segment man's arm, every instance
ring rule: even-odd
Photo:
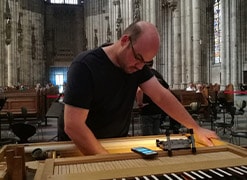
[[[96,138],[92,132],[88,127],[86,124],[86,121],[89,110],[72,106],[65,104],[64,113],[64,117],[65,131],[67,134],[79,149],[84,155],[102,154],[106,154],[108,153],[106,150],[100,143]]]
[[[150,103],[143,103],[143,94],[142,90],[138,87],[136,95],[136,102],[139,108],[141,108],[149,104]]]
[[[142,90],[138,87],[136,95],[136,102],[139,107],[142,107],[143,103],[143,94]]]
[[[140,87],[146,95],[148,95],[152,100],[154,102],[164,111],[171,117],[188,128],[192,128],[194,131],[197,137],[198,141],[206,145],[211,146],[214,144],[210,141],[210,138],[218,138],[218,137],[215,132],[200,127],[183,106],[172,93],[161,85],[160,84],[157,79],[153,77],[147,81],[141,84]]]

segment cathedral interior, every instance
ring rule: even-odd
[[[172,89],[185,89],[190,82],[206,84],[219,84],[223,90],[228,84],[233,84],[234,89],[239,89],[240,84],[247,84],[247,49],[246,40],[247,28],[246,24],[247,13],[246,8],[247,4],[245,0],[161,0],[100,0],[8,0],[2,0],[0,4],[1,13],[0,18],[1,22],[0,47],[0,87],[23,85],[33,87],[37,84],[45,85],[51,83],[59,86],[61,92],[67,77],[67,70],[72,60],[79,52],[91,49],[107,42],[113,42],[119,38],[124,28],[133,22],[142,20],[151,22],[157,26],[161,39],[160,49],[155,59],[155,67],[164,77]]]
[[[117,41],[121,36],[125,28],[133,22],[142,21],[149,21],[157,27],[160,37],[160,45],[158,53],[154,58],[154,67],[169,85],[171,91],[200,126],[215,131],[220,139],[212,139],[217,147],[212,148],[205,147],[197,156],[206,152],[213,152],[211,159],[205,156],[201,162],[194,159],[195,155],[189,154],[189,162],[183,162],[185,158],[179,159],[169,157],[164,162],[177,171],[179,168],[191,171],[195,168],[221,168],[236,165],[244,167],[244,175],[242,179],[246,179],[247,117],[246,113],[247,91],[247,0],[0,0],[0,148],[0,179],[19,179],[26,176],[25,170],[31,169],[32,177],[23,179],[93,179],[91,168],[95,166],[89,164],[88,172],[82,173],[74,169],[65,171],[73,175],[57,174],[67,163],[74,167],[81,161],[85,164],[93,162],[100,163],[97,158],[104,158],[103,154],[82,161],[81,154],[72,142],[52,142],[60,140],[60,129],[64,130],[63,118],[64,112],[63,94],[67,79],[67,72],[72,61],[79,53],[99,47],[103,44]],[[138,143],[164,153],[169,152],[158,149],[157,141],[141,134],[141,123],[140,108],[135,101],[128,119],[130,123],[128,136],[121,139],[101,141],[103,145],[113,156],[105,156],[107,162],[124,154],[116,168],[130,156],[132,145]],[[171,129],[173,120],[167,115],[165,120],[160,123],[160,137],[167,136],[170,142],[170,135],[166,133]],[[113,177],[126,173],[140,173],[139,167],[135,166],[117,170]],[[25,148],[25,154],[26,160],[33,160],[23,165],[24,145],[21,150],[22,155],[16,154],[20,148],[12,150],[4,147],[18,146],[23,143],[29,143]],[[144,174],[154,169],[154,172],[170,168],[162,165],[148,167],[142,162]],[[21,119],[19,130],[15,131],[11,123]],[[100,179],[108,173],[105,168],[94,176],[101,174]],[[6,160],[16,158],[12,168]],[[172,126],[179,125],[175,134],[179,134],[180,123]],[[43,161],[44,155],[52,161]],[[37,149],[41,157],[34,156]],[[8,174],[8,178],[1,178],[2,174]],[[9,178],[10,171],[16,178]],[[48,150],[39,152],[41,147]],[[37,160],[42,160],[41,164],[37,164]],[[110,167],[109,163],[101,167]],[[65,163],[67,156],[70,160]],[[195,141],[193,136],[190,140]]]

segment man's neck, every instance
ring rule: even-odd
[[[106,54],[110,60],[115,66],[119,67],[118,62],[117,64],[117,59],[115,51],[116,48],[115,47],[114,48],[115,44],[113,44],[102,48],[103,50]]]

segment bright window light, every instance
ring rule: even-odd
[[[56,4],[78,4],[78,0],[52,0],[49,2]]]

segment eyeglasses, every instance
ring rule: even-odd
[[[130,36],[129,38],[130,43],[132,50],[133,54],[136,60],[140,61],[140,62],[145,64],[146,63],[144,59],[141,54],[138,53],[138,54],[135,52],[131,38]]]

